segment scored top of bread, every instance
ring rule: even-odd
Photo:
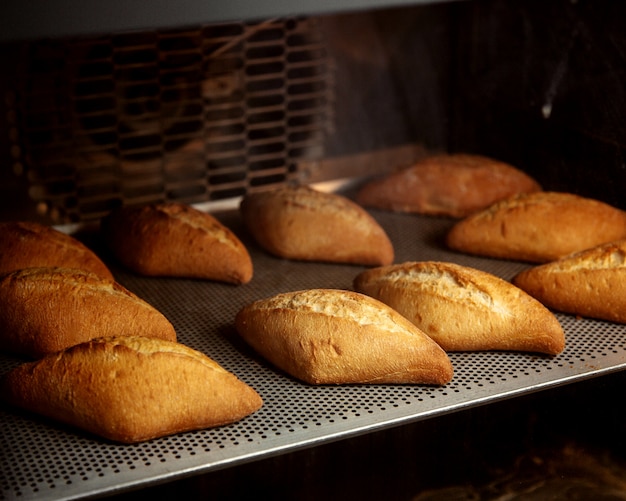
[[[218,221],[215,217],[185,204],[170,202],[140,206],[121,207],[110,214],[102,221],[102,229],[107,243],[117,258],[126,266],[137,273],[148,276],[165,276],[206,279],[236,284],[242,284],[250,281],[253,274],[253,265],[247,249],[231,230]]]
[[[235,325],[242,338],[261,355],[282,370],[303,381],[312,384],[388,383],[445,384],[451,380],[453,373],[452,365],[447,355],[436,343],[398,313],[377,300],[354,292],[330,289],[311,289],[285,293],[254,302],[241,309],[236,317]]]
[[[538,301],[508,282],[481,270],[446,262],[425,261],[421,262],[410,262],[367,270],[359,274],[354,281],[354,286],[357,291],[371,296],[389,305],[415,324],[447,351],[479,351],[494,350],[525,351],[557,354],[563,350],[565,341],[563,330],[555,316]]]
[[[551,261],[575,252],[618,239],[626,238],[626,212],[602,202],[568,193],[554,192],[539,192],[514,197],[501,201],[482,211],[473,214],[455,224],[448,234],[446,242],[449,247],[458,251],[498,258],[540,263]]]
[[[263,400],[254,390],[207,356],[182,344],[164,340],[139,337],[114,337],[103,339],[96,339],[17,367],[4,376],[0,388],[3,399],[11,404],[82,429],[110,440],[125,443],[134,443],[181,432],[219,426],[237,421],[259,409]]]
[[[36,358],[52,353],[94,338],[115,335],[138,335],[176,341],[176,333],[173,326],[165,316],[152,306],[119,284],[82,270],[59,268],[27,268],[0,276],[0,350]]]
[[[89,248],[75,238],[58,230],[39,223],[27,221],[15,221],[11,222],[0,222],[0,274],[30,267],[61,267],[81,269],[92,272],[104,278],[113,279],[112,273],[99,257]]]
[[[394,172],[382,178],[374,179],[363,186],[357,194],[356,201],[363,205],[392,211],[456,217],[464,217],[475,211],[483,209],[498,201],[516,194],[541,191],[541,187],[537,181],[522,171],[506,163],[485,156],[461,153],[433,155],[420,160],[413,165]]]
[[[561,259],[522,271],[513,278],[513,283],[537,299],[549,308],[572,314],[622,323],[626,323],[626,239],[597,246],[565,257]]]
[[[393,246],[386,233],[373,217],[361,207],[341,195],[317,191],[307,186],[281,188],[246,195],[243,199],[240,207],[243,219],[249,231],[263,248],[274,255],[287,259],[369,265],[389,264],[393,261]]]

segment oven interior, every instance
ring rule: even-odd
[[[2,41],[0,48],[0,160],[0,220],[31,219],[67,228],[89,227],[116,206],[175,199],[214,211],[253,247],[237,219],[236,202],[241,195],[287,183],[316,183],[351,194],[356,182],[407,165],[431,151],[469,151],[502,159],[530,173],[548,190],[573,192],[626,209],[625,123],[626,41],[621,24],[626,8],[619,2],[486,0],[413,4],[261,18],[249,18],[175,26]],[[255,284],[238,289],[181,280],[147,281],[114,267],[118,280],[167,312],[184,339],[262,388],[269,409],[255,421],[211,432],[190,433],[133,448],[107,444],[3,407],[1,499],[43,499],[175,495],[239,499],[259,494],[275,499],[314,499],[355,495],[368,499],[495,499],[499,496],[584,495],[601,489],[616,499],[625,499],[623,409],[619,404],[626,353],[624,326],[562,316],[558,318],[571,330],[572,350],[556,361],[502,354],[457,359],[461,374],[447,393],[421,388],[305,388],[262,364],[232,337],[232,312],[248,301],[290,288],[316,286],[348,287],[355,268],[278,262],[255,250]],[[447,252],[440,244],[449,220],[414,218],[375,212],[375,216],[397,241],[400,257],[446,259],[477,266],[507,278],[525,265],[466,258]],[[106,255],[96,237],[88,233],[82,238]],[[20,361],[4,357],[3,372]],[[188,302],[191,297],[206,297],[209,304]]]

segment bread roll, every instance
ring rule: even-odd
[[[296,260],[372,265],[390,264],[393,260],[393,246],[384,230],[364,209],[346,198],[336,194],[321,192],[306,186],[280,188],[275,190],[250,194],[244,197],[240,206],[243,219],[249,231],[263,248],[278,257]]]
[[[53,228],[34,222],[20,221],[22,222],[0,222],[0,274],[30,267],[61,267],[81,269],[92,272],[104,278],[113,279],[112,273],[96,254],[77,239]]]
[[[447,245],[457,251],[498,258],[540,263],[551,261],[572,253],[601,244],[626,237],[626,212],[599,201],[567,193],[553,192],[541,192],[514,197],[497,203],[485,210],[474,214],[456,223],[447,235]]]
[[[551,309],[582,316],[607,320],[626,324],[626,239],[598,246],[549,263],[534,267],[523,271],[513,278],[513,283]]]
[[[36,358],[97,337],[116,335],[138,335],[176,341],[176,334],[173,326],[159,311],[117,283],[82,270],[58,268],[28,268],[0,276],[0,350],[25,355]]]
[[[235,321],[236,328],[245,341],[274,365],[302,381],[312,384],[382,383],[409,383],[443,385],[451,380],[453,373],[452,365],[447,355],[435,342],[395,311],[378,301],[354,292],[329,289],[312,289],[281,294],[249,304],[238,312]]]
[[[537,352],[553,355],[563,351],[565,342],[564,333],[556,317],[540,303],[512,284],[486,272],[452,263],[426,261],[428,262],[411,262],[368,270],[361,273],[354,280],[354,289],[378,299],[398,311],[433,339],[446,351],[474,351],[499,350]]]
[[[153,204],[141,207],[136,206],[124,207],[115,210],[102,221],[102,229],[106,242],[120,262],[136,273],[147,276],[162,276],[205,279],[237,284],[247,283],[252,279],[253,267],[248,251],[239,239],[212,215],[183,204],[171,202]]]
[[[186,431],[219,426],[239,420],[259,409],[263,403],[260,396],[251,388],[203,354],[181,344],[163,340],[138,337],[114,337],[103,339],[96,339],[17,367],[4,376],[0,387],[3,399],[13,405],[87,431],[115,442],[134,443]]]
[[[400,212],[448,216],[458,218],[483,209],[498,201],[516,194],[540,191],[541,187],[537,181],[511,165],[486,157],[478,155],[457,153],[436,155],[425,158],[411,166],[392,173],[382,178],[372,180],[361,188],[357,194],[356,201],[364,206]]]

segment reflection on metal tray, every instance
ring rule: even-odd
[[[353,278],[363,269],[357,266],[286,261],[267,255],[252,242],[241,225],[236,209],[221,211],[216,215],[238,234],[251,251],[256,273],[250,284],[235,286],[197,280],[140,278],[110,264],[119,281],[162,311],[176,327],[180,341],[207,354],[256,389],[264,399],[262,410],[234,425],[171,436],[135,445],[117,445],[12,409],[0,408],[0,499],[58,499],[103,495],[196,474],[334,440],[428,418],[620,370],[626,367],[626,326],[558,314],[567,336],[566,351],[555,357],[524,353],[451,353],[455,373],[453,380],[444,387],[401,385],[308,386],[267,365],[238,338],[233,326],[234,315],[244,304],[283,291],[317,287],[351,288]],[[396,262],[412,260],[443,260],[476,267],[507,279],[528,266],[522,263],[474,257],[451,252],[443,246],[443,238],[452,220],[373,211],[373,215],[387,231],[396,248]],[[21,361],[15,358],[1,357],[0,366],[2,374]]]

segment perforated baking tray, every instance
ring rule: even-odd
[[[626,326],[557,313],[566,333],[567,345],[563,353],[554,357],[515,352],[451,353],[455,374],[453,380],[443,387],[391,385],[310,386],[297,381],[257,357],[238,337],[233,326],[234,315],[246,303],[281,292],[316,287],[351,288],[353,278],[364,268],[356,266],[292,262],[268,256],[250,240],[243,228],[236,208],[231,208],[214,213],[240,236],[251,252],[255,268],[254,278],[248,285],[234,286],[197,280],[140,278],[117,267],[114,261],[108,261],[118,280],[164,313],[176,327],[181,342],[202,351],[256,389],[264,399],[262,410],[235,424],[215,429],[186,433],[134,445],[116,445],[36,416],[0,407],[0,499],[67,499],[105,495],[214,470],[335,440],[437,416],[613,372],[626,367]],[[412,260],[443,260],[473,266],[509,280],[527,264],[474,257],[451,252],[443,245],[443,238],[453,220],[371,211],[375,218],[384,226],[396,248],[396,262]],[[0,368],[2,374],[22,361],[17,358],[1,357]]]

